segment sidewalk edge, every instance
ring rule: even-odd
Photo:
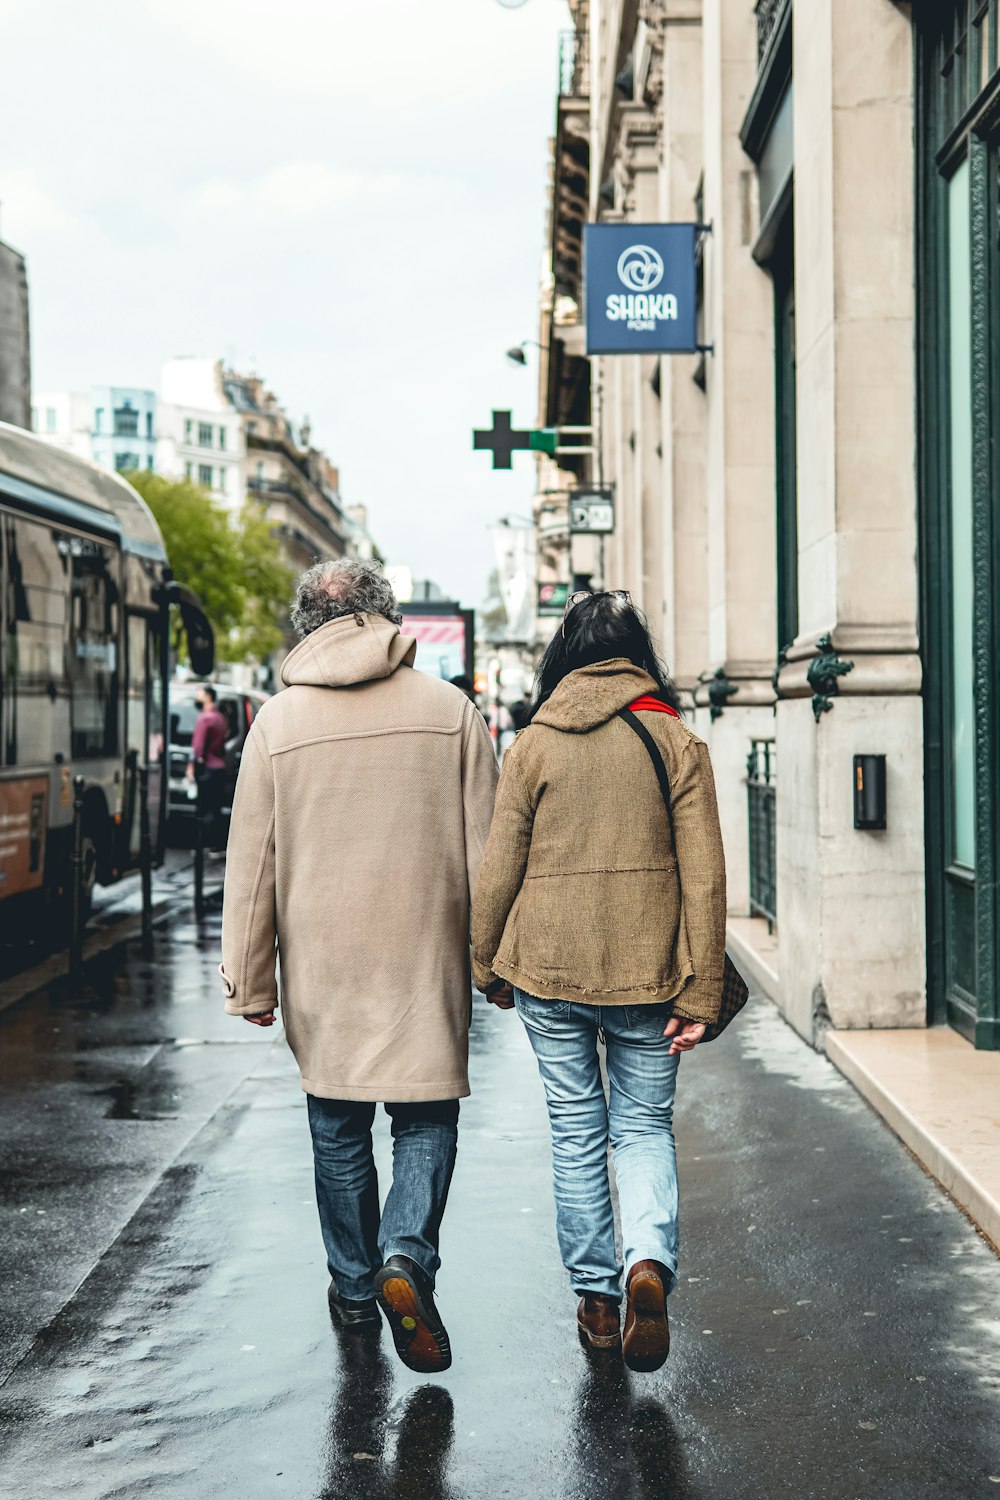
[[[780,976],[770,967],[758,951],[732,928],[732,924],[727,924],[726,947],[740,973],[774,1003],[780,1007],[781,999]]]
[[[867,1067],[851,1054],[835,1030],[825,1033],[825,1054],[905,1144],[924,1168],[971,1219],[989,1241],[993,1249],[1000,1255],[1000,1203],[970,1174],[956,1157],[935,1136]]]

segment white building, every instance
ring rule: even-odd
[[[81,457],[93,459],[92,428],[92,405],[89,393],[45,390],[32,393],[32,427],[37,434],[51,444]]]
[[[192,479],[232,512],[239,511],[246,499],[246,448],[243,425],[224,389],[222,363],[208,358],[184,357],[169,360],[162,369],[155,470],[167,476]]]

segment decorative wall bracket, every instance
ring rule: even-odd
[[[728,699],[738,691],[738,686],[727,678],[724,667],[720,666],[709,680],[707,687],[707,694],[710,705],[710,717],[713,722],[722,715]]]
[[[839,692],[839,678],[854,669],[854,662],[840,659],[837,655],[830,634],[825,634],[816,642],[817,657],[810,662],[807,671],[807,681],[813,692],[812,706],[816,722],[819,723],[822,714],[833,708],[832,697]]]

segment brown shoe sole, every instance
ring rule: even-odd
[[[414,1288],[408,1279],[400,1275],[393,1275],[377,1283],[377,1298],[388,1317],[397,1352],[404,1363],[416,1373],[440,1373],[451,1366],[451,1353],[447,1335],[443,1329],[436,1336],[425,1320],[425,1314]]]
[[[662,1367],[668,1357],[670,1342],[664,1287],[659,1277],[651,1274],[635,1275],[628,1286],[628,1308],[627,1325],[623,1348],[625,1362],[629,1368],[638,1372],[651,1372]]]

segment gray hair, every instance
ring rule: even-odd
[[[344,558],[318,562],[299,577],[291,609],[291,624],[301,639],[336,618],[362,614],[378,615],[397,625],[402,621],[393,590],[379,561],[354,558]]]

